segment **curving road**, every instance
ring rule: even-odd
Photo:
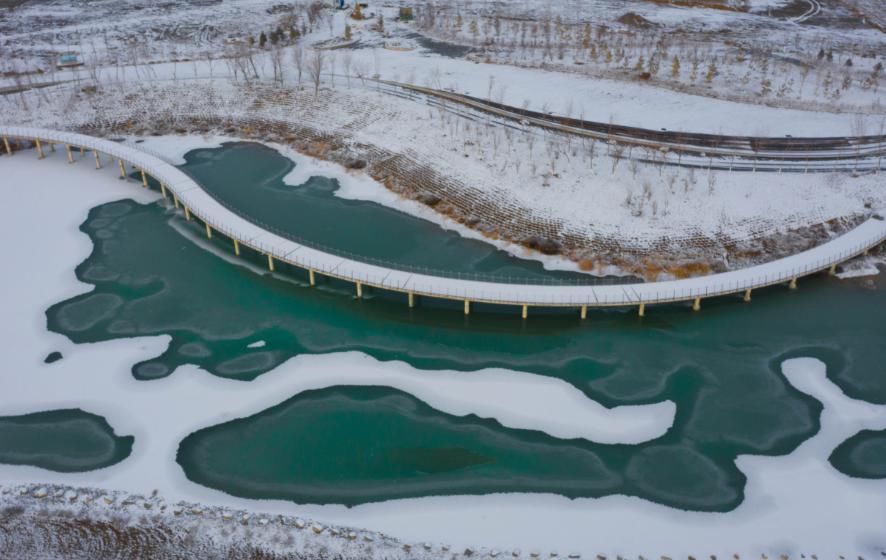
[[[208,236],[221,233],[235,241],[235,246],[248,247],[266,256],[269,268],[273,269],[275,262],[284,262],[301,269],[355,283],[359,298],[365,286],[407,294],[411,305],[415,295],[463,301],[465,313],[469,313],[471,303],[478,302],[522,307],[524,318],[528,307],[573,307],[581,309],[583,318],[588,307],[640,306],[640,313],[649,304],[690,301],[697,310],[703,298],[742,293],[749,299],[751,290],[783,283],[795,283],[798,278],[826,270],[834,271],[837,265],[863,253],[886,240],[886,221],[877,214],[842,236],[805,252],[749,268],[707,276],[672,281],[615,285],[563,286],[500,283],[439,277],[385,267],[335,255],[283,237],[259,227],[223,206],[189,176],[171,164],[131,146],[80,134],[35,128],[0,126],[0,135],[4,140],[36,142],[38,151],[45,151],[47,143],[93,151],[97,167],[104,154],[115,159],[122,175],[127,172],[126,164],[141,172],[146,187],[148,174],[160,183],[165,196],[171,196],[176,207],[181,207],[188,219],[196,218],[204,224]],[[3,174],[2,159],[0,159],[0,180]],[[70,162],[76,160],[68,150]]]
[[[602,141],[611,147],[610,151],[621,150],[620,157],[638,159],[656,164],[719,169],[734,171],[770,171],[825,172],[844,171],[861,172],[879,170],[886,155],[886,135],[793,138],[789,137],[763,137],[735,136],[673,131],[662,131],[562,117],[532,111],[461,94],[411,84],[382,80],[378,80],[387,93],[417,100],[422,96],[431,104],[459,112],[452,104],[499,118],[513,126],[525,127],[529,125]]]

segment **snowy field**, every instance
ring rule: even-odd
[[[653,254],[666,269],[669,262],[700,258],[723,270],[734,259],[740,267],[747,263],[725,254],[724,244],[753,244],[801,228],[827,223],[825,231],[839,232],[886,203],[879,176],[823,173],[754,173],[670,168],[609,156],[606,144],[528,130],[516,130],[494,123],[488,124],[376,90],[370,83],[340,78],[323,81],[323,96],[315,97],[310,89],[284,91],[216,80],[166,82],[136,88],[130,82],[87,97],[70,98],[68,92],[43,90],[27,111],[17,107],[9,120],[61,130],[107,119],[132,119],[146,131],[152,131],[160,115],[211,116],[235,119],[256,119],[302,127],[341,139],[344,154],[371,146],[444,178],[444,200],[470,208],[471,201],[486,202],[478,228],[491,236],[519,243],[529,236],[521,222],[552,224],[549,236],[569,236],[582,240],[568,256],[578,263],[586,259],[595,273],[610,273],[612,264],[606,257],[623,249]],[[372,199],[428,218],[426,208],[393,195],[379,183],[366,182],[359,198]],[[453,228],[456,224],[437,209],[436,220]],[[805,247],[788,239],[784,254]],[[423,194],[405,193],[406,200]]]
[[[886,204],[879,176],[827,173],[748,173],[664,167],[615,154],[604,142],[590,142],[529,127],[516,127],[420,99],[407,99],[372,85],[371,76],[451,90],[544,112],[645,128],[783,137],[876,134],[886,126],[886,113],[878,109],[880,87],[856,87],[840,98],[866,110],[862,115],[835,105],[830,112],[774,107],[749,99],[744,103],[719,98],[715,91],[689,92],[649,81],[575,71],[552,64],[539,68],[439,54],[436,47],[422,47],[420,32],[434,35],[434,25],[396,22],[398,3],[370,7],[365,20],[350,20],[348,11],[284,9],[255,0],[223,3],[210,29],[199,26],[210,9],[199,3],[182,7],[180,26],[163,28],[164,14],[135,2],[95,4],[89,18],[81,9],[54,2],[43,19],[31,3],[7,14],[3,25],[20,30],[18,48],[43,53],[67,47],[89,55],[79,69],[5,78],[5,85],[14,87],[24,80],[98,82],[98,88],[72,96],[73,86],[0,97],[6,123],[62,128],[130,119],[147,134],[167,116],[207,116],[278,123],[337,138],[353,158],[377,151],[446,180],[444,202],[433,210],[414,202],[429,195],[416,189],[413,176],[388,189],[374,183],[345,196],[374,200],[457,229],[471,222],[474,236],[516,247],[535,237],[570,239],[557,265],[599,274],[638,274],[650,279],[667,279],[690,270],[724,270],[759,262],[761,253],[790,254],[844,231]],[[804,26],[768,12],[785,7],[781,2],[741,4],[739,12],[658,5],[633,1],[630,8],[660,20],[661,32],[707,33],[733,23],[755,41],[796,33],[802,44],[847,44],[847,30],[823,25]],[[120,46],[126,24],[157,30],[141,38],[147,51]],[[244,39],[281,27],[284,37],[247,52]],[[595,25],[621,12],[612,2],[602,0],[587,20]],[[325,52],[315,95],[311,69],[314,46],[342,46]],[[853,30],[859,50],[882,43],[878,30]],[[470,13],[487,19],[503,6],[483,2],[462,14],[464,29]],[[554,4],[541,16],[568,20],[574,12],[568,2]],[[861,79],[879,59],[858,56],[852,70]],[[12,70],[35,63],[19,52],[6,63]],[[442,2],[436,6],[442,21],[460,11]],[[511,50],[508,56],[529,62],[536,55]],[[44,31],[54,18],[64,22],[55,35]],[[507,5],[517,15],[530,7],[526,2]],[[821,63],[845,67],[846,54]],[[797,107],[819,107],[799,97]],[[731,91],[737,86],[724,81],[717,87]],[[346,24],[353,39],[343,43]],[[287,22],[299,37],[290,40]],[[254,22],[247,31],[237,22]],[[808,90],[821,79],[811,76]],[[387,22],[379,29],[378,14]],[[822,43],[820,33],[834,40]]]
[[[789,359],[782,367],[791,384],[824,403],[821,431],[788,457],[742,457],[737,464],[748,477],[745,503],[724,515],[681,512],[633,498],[617,497],[572,500],[550,495],[502,495],[411,499],[347,508],[339,506],[301,506],[285,502],[240,500],[188,482],[173,459],[178,441],[193,430],[249,414],[308,389],[342,383],[379,384],[400,388],[444,412],[492,417],[509,426],[537,428],[557,437],[582,437],[595,441],[639,442],[660,435],[672,423],[673,406],[668,403],[625,409],[606,410],[558,380],[504,370],[487,370],[465,378],[447,372],[421,373],[402,363],[381,364],[359,353],[299,357],[248,384],[218,378],[188,365],[162,381],[136,382],[127,372],[131,364],[163,351],[168,342],[166,336],[78,345],[45,330],[45,307],[87,288],[73,277],[73,269],[91,250],[88,238],[76,230],[92,206],[124,197],[149,202],[156,198],[133,182],[118,181],[112,168],[97,172],[85,165],[69,166],[60,152],[43,163],[27,157],[0,158],[0,170],[10,186],[0,226],[6,239],[29,236],[33,243],[10,245],[19,273],[5,275],[0,296],[9,312],[1,327],[8,363],[0,379],[4,415],[71,406],[106,416],[117,432],[136,436],[132,456],[117,466],[81,474],[60,474],[29,467],[0,466],[4,487],[15,489],[18,483],[56,483],[148,494],[156,489],[169,505],[181,500],[217,506],[306,517],[320,522],[380,531],[412,543],[427,542],[437,551],[443,542],[455,549],[545,551],[655,557],[661,554],[768,555],[810,553],[829,558],[842,554],[875,555],[886,546],[881,524],[886,508],[881,498],[886,482],[848,479],[831,468],[825,458],[836,445],[861,428],[886,428],[886,408],[849,400],[825,378],[823,364],[813,359]],[[42,364],[43,356],[58,349],[65,359],[50,365]],[[15,491],[1,498],[9,504],[17,499]]]
[[[533,238],[571,239],[562,252],[568,266],[597,274],[630,273],[663,280],[690,270],[723,270],[759,261],[763,250],[785,256],[843,231],[886,203],[878,175],[749,173],[668,168],[615,154],[603,143],[572,138],[529,127],[515,127],[420,99],[407,99],[372,86],[371,77],[431,86],[543,112],[654,129],[783,137],[876,134],[886,130],[886,112],[880,106],[879,74],[874,76],[884,38],[875,28],[847,29],[828,21],[813,25],[777,12],[794,8],[795,2],[729,3],[729,10],[667,6],[641,1],[628,3],[634,13],[657,20],[654,35],[679,36],[678,45],[650,46],[646,34],[612,21],[626,8],[608,0],[597,0],[593,10],[580,10],[574,2],[548,3],[532,25],[555,24],[555,39],[533,27],[526,38],[521,20],[535,4],[482,2],[466,6],[444,2],[419,6],[415,23],[397,22],[399,2],[371,6],[358,22],[343,11],[271,4],[260,0],[223,2],[219,7],[187,2],[173,14],[133,1],[96,3],[88,10],[57,1],[40,8],[30,2],[6,13],[0,27],[11,31],[4,86],[13,88],[44,81],[98,85],[73,97],[74,86],[1,96],[6,123],[63,128],[131,118],[147,132],[169,115],[201,115],[282,123],[336,138],[359,157],[374,150],[446,179],[444,204],[435,207],[435,220],[452,229],[465,222],[485,238],[520,245]],[[664,80],[674,56],[683,60],[681,73],[705,74],[707,62],[697,64],[699,48],[709,58],[723,57],[710,88],[682,88],[652,80],[626,79],[616,67],[633,64],[628,59],[658,60]],[[763,75],[799,86],[792,108],[777,108],[751,96],[738,103],[722,93],[740,91],[745,70],[753,82]],[[427,217],[428,211],[410,201],[429,197],[407,176],[405,185],[363,189],[359,196]],[[479,45],[490,52],[483,56],[447,56],[446,46],[421,43],[423,34]],[[825,88],[823,73],[851,73],[850,84],[828,108],[813,90]],[[565,67],[563,61],[586,59],[605,43],[618,57],[599,72]],[[80,52],[84,67],[55,71],[50,53],[68,49]],[[562,46],[581,51],[536,64],[539,52]],[[720,36],[727,28],[741,31],[731,41],[741,53],[723,53]],[[806,99],[797,68],[810,68]],[[313,46],[328,48],[316,73]],[[757,43],[767,43],[776,51],[760,56]],[[37,65],[43,74],[20,74]],[[133,43],[126,34],[143,30]],[[815,46],[827,52],[820,61]]]

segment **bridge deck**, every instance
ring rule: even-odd
[[[886,240],[886,221],[876,214],[862,224],[838,238],[801,253],[767,263],[729,272],[687,279],[660,282],[611,285],[578,286],[513,284],[451,278],[420,274],[370,264],[320,251],[269,232],[226,209],[185,173],[159,158],[131,146],[75,133],[33,128],[0,126],[0,136],[13,139],[36,140],[79,147],[109,155],[142,170],[165,186],[191,213],[213,229],[278,261],[321,274],[383,289],[431,297],[518,306],[577,307],[629,306],[692,300],[737,293],[786,282],[830,268],[862,253]]]

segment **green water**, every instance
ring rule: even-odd
[[[830,463],[838,470],[846,475],[858,478],[881,479],[886,478],[886,430],[877,431],[873,430],[862,430],[838,446],[829,458]]]
[[[40,412],[25,415],[0,417],[0,463],[34,466],[60,472],[84,472],[116,464],[130,455],[134,439],[132,436],[116,436],[112,428],[104,418],[78,409],[66,409]]]
[[[272,149],[259,144],[247,143],[227,143],[222,148],[195,150],[186,155],[187,164],[183,167],[219,200],[245,217],[285,236],[320,246],[327,251],[389,266],[411,270],[432,270],[439,274],[516,281],[523,279],[529,282],[549,281],[584,284],[622,282],[627,279],[602,279],[575,272],[547,271],[536,261],[516,258],[483,242],[464,238],[435,224],[372,202],[343,199],[334,195],[339,186],[336,180],[316,175],[300,186],[285,185],[282,178],[294,168],[293,162]]]
[[[201,430],[185,438],[176,457],[190,479],[252,498],[284,498],[302,502],[331,502],[352,505],[369,501],[439,494],[468,494],[498,492],[552,492],[574,497],[619,493],[644,497],[663,503],[691,509],[719,509],[724,504],[737,504],[744,479],[737,470],[683,446],[664,441],[644,446],[597,445],[581,439],[559,440],[535,431],[507,429],[496,422],[474,416],[456,417],[442,414],[405,393],[384,387],[339,387],[303,393],[258,415]]]
[[[75,271],[82,281],[95,285],[95,290],[56,304],[47,311],[48,327],[80,343],[166,333],[172,337],[167,352],[132,367],[135,377],[146,380],[171,374],[177,366],[191,362],[217,375],[249,381],[295,355],[359,350],[382,360],[403,360],[420,369],[449,369],[469,373],[482,368],[503,367],[562,379],[607,406],[675,401],[677,409],[674,427],[659,439],[637,446],[608,446],[558,439],[536,432],[507,429],[479,418],[458,418],[428,409],[414,398],[392,391],[341,387],[299,396],[264,414],[199,432],[184,441],[180,462],[191,480],[238,495],[354,504],[403,496],[521,490],[588,496],[623,493],[686,509],[726,511],[741,503],[745,480],[733,463],[739,454],[785,455],[819,430],[820,402],[794,389],[779,372],[782,360],[796,356],[816,356],[828,365],[828,376],[851,397],[886,404],[884,293],[878,287],[821,276],[801,281],[799,291],[776,288],[758,291],[749,305],[737,297],[706,301],[700,314],[680,305],[651,307],[643,320],[630,311],[595,311],[582,323],[577,314],[535,314],[521,322],[518,309],[478,310],[467,319],[459,310],[423,304],[410,311],[403,297],[375,293],[362,300],[352,299],[352,286],[329,281],[313,289],[304,282],[256,272],[205,250],[169,225],[189,227],[198,240],[201,229],[159,206],[122,201],[94,208],[82,228],[94,242],[94,251]],[[316,424],[321,423],[336,436],[320,442]],[[226,239],[213,238],[216,249],[230,253]],[[375,463],[359,462],[359,455],[382,457]],[[265,340],[265,347],[249,349],[248,343]],[[246,251],[243,262],[262,259]],[[527,454],[528,441],[540,451]]]

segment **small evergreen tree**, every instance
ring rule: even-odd
[[[671,68],[671,74],[674,79],[679,79],[680,75],[680,60],[676,54],[673,58]]]
[[[380,14],[378,20],[378,30],[380,33],[384,33],[385,29],[384,28],[384,19],[382,14]]]
[[[346,24],[345,26],[344,33],[344,38],[346,41],[350,41],[352,37],[352,33],[350,25]]]
[[[263,48],[266,44],[268,40],[268,39],[264,31],[262,31],[259,38],[259,44],[260,48]]]

